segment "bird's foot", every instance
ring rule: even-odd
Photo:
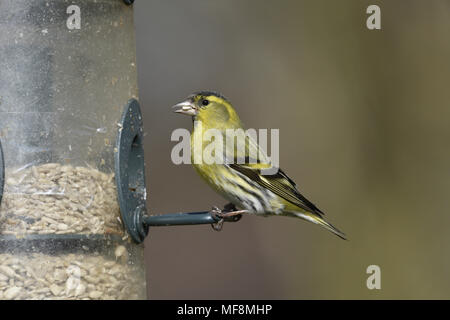
[[[219,220],[215,223],[212,223],[211,225],[214,230],[217,231],[221,231],[223,227],[224,220],[222,216],[221,217],[222,211],[222,210],[217,207],[214,206],[211,211],[211,215],[216,219],[214,220]]]
[[[234,222],[238,221],[242,218],[242,214],[247,213],[249,212],[246,210],[235,210],[237,211],[226,212],[222,212],[220,215],[224,220],[230,222]]]
[[[223,227],[223,223],[226,221],[227,222],[235,222],[239,221],[242,217],[242,214],[247,213],[249,212],[246,210],[237,210],[234,204],[230,203],[224,206],[224,210],[221,210],[217,207],[213,207],[210,214],[218,220],[217,222],[212,224],[212,228],[217,231],[221,231]]]

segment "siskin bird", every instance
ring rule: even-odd
[[[298,190],[295,183],[279,168],[276,174],[268,175],[262,174],[262,170],[271,167],[270,161],[263,151],[254,140],[243,132],[243,126],[239,117],[232,105],[224,96],[215,92],[207,91],[201,91],[191,95],[184,101],[179,103],[173,107],[174,112],[192,116],[194,124],[193,131],[191,135],[191,150],[192,164],[200,176],[216,191],[238,208],[243,209],[239,213],[243,212],[264,215],[280,215],[296,217],[318,224],[341,238],[346,239],[343,233],[322,218],[324,213],[302,195]],[[227,144],[223,149],[223,161],[215,163],[207,163],[200,161],[195,161],[194,157],[203,151],[203,144],[204,134],[208,129],[213,129],[223,135],[223,141],[225,141],[226,130],[233,129],[239,133],[237,137],[245,140],[245,148],[240,149]],[[258,154],[258,161],[250,159],[249,154]],[[199,149],[195,148],[200,145]]]

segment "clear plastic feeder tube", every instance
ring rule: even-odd
[[[74,3],[62,0],[1,0],[0,5],[0,136],[5,161],[5,184],[0,210],[0,299],[71,299],[105,299],[145,298],[145,281],[143,261],[143,248],[130,242],[122,226],[114,176],[114,153],[119,121],[128,100],[137,97],[137,83],[133,13],[133,8],[118,0],[81,0]]]

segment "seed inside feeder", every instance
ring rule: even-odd
[[[0,234],[11,235],[38,234],[113,234],[124,235],[124,230],[118,219],[120,214],[113,174],[104,173],[94,169],[49,163],[39,166],[34,166],[24,169],[6,169],[6,181],[4,194],[0,209]]]
[[[0,253],[0,299],[145,299],[145,273],[142,264],[128,259],[129,254],[126,244],[128,240],[121,223],[114,178],[114,174],[101,172],[95,169],[51,163],[22,169],[7,169],[5,189],[0,209],[0,235],[13,236],[18,239],[32,235],[68,235],[104,235],[127,239],[122,244],[112,241],[106,246],[111,246],[110,255],[98,252],[106,248],[98,248],[94,251],[86,245],[80,245],[78,252],[69,254],[58,252],[43,253],[37,252],[18,254]],[[142,252],[141,246],[136,252]]]

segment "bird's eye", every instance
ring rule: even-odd
[[[209,104],[209,100],[205,99],[202,100],[202,105],[205,106],[207,106]]]

